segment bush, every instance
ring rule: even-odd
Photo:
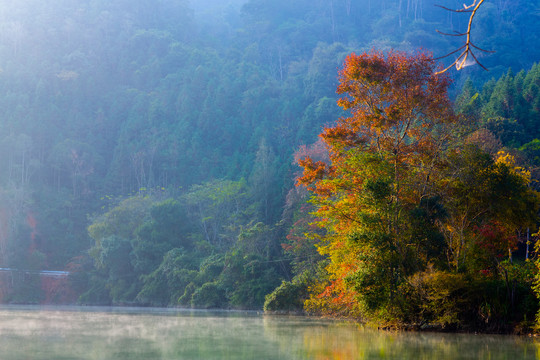
[[[227,303],[224,290],[220,287],[214,282],[206,283],[199,288],[195,290],[191,298],[191,306],[195,308],[209,309],[212,308],[222,308],[226,307]]]
[[[178,298],[178,304],[185,306],[191,305],[191,299],[193,295],[193,294],[197,288],[195,284],[192,282],[185,287],[183,295]]]
[[[411,319],[420,322],[432,322],[440,324],[444,327],[449,326],[457,326],[461,322],[463,309],[467,307],[465,303],[469,285],[463,274],[454,274],[442,271],[426,271],[414,275],[410,277],[408,283],[403,288],[403,293],[407,293],[408,303],[408,307],[407,312]],[[406,291],[407,286],[409,291]]]
[[[289,282],[283,281],[281,285],[277,287],[274,291],[265,297],[264,311],[277,312],[303,312],[303,304],[308,295],[308,288],[306,284],[295,282]]]
[[[537,308],[532,290],[526,282],[514,280],[510,282],[491,276],[474,276],[462,274],[454,274],[442,271],[426,271],[410,277],[402,292],[408,300],[406,313],[410,316],[404,321],[437,324],[445,328],[456,328],[494,332],[513,332],[516,326],[530,322],[534,318],[534,314]]]

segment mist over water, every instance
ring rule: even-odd
[[[7,360],[32,359],[195,359],[447,359],[538,359],[538,343],[528,338],[462,334],[398,333],[380,332],[364,329],[354,324],[297,317],[263,316],[257,313],[241,312],[219,312],[163,309],[103,308],[71,307],[67,308],[3,307],[0,311],[0,359]]]

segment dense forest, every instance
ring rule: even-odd
[[[487,0],[476,15],[472,33],[475,44],[494,53],[479,53],[487,72],[473,63],[458,72],[452,70],[439,77],[436,112],[429,96],[418,97],[417,122],[406,131],[423,129],[422,149],[373,146],[374,134],[403,131],[390,125],[392,97],[373,108],[352,100],[361,96],[352,84],[384,73],[362,75],[353,59],[378,59],[378,66],[403,69],[392,61],[396,55],[403,64],[417,64],[420,58],[440,58],[460,47],[462,38],[437,34],[465,30],[468,14],[450,12],[434,3],[416,0],[335,0],[125,1],[23,0],[0,5],[0,267],[19,270],[0,273],[0,301],[8,303],[65,303],[260,309],[346,316],[389,324],[439,324],[460,329],[466,325],[500,331],[516,325],[531,326],[538,308],[534,246],[538,229],[538,181],[540,177],[540,52],[537,25],[540,8],[536,0]],[[421,75],[402,74],[405,82],[429,88],[435,62],[415,68]],[[69,278],[40,278],[39,270],[64,270]],[[390,90],[386,95],[402,99],[400,87],[387,78]],[[387,116],[378,130],[361,121]],[[457,9],[464,5],[458,1],[447,1],[440,5]],[[441,67],[450,64],[455,57],[441,58]]]

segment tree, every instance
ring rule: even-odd
[[[318,180],[325,176],[333,177],[337,169],[351,167],[347,163],[358,150],[372,153],[392,166],[392,202],[394,206],[394,217],[392,221],[395,233],[398,231],[400,202],[416,184],[416,201],[427,196],[429,179],[437,154],[449,139],[449,134],[439,130],[441,126],[455,122],[446,90],[450,82],[447,76],[434,75],[435,66],[431,57],[425,54],[410,56],[397,52],[390,52],[387,57],[381,52],[374,51],[370,54],[352,55],[346,58],[344,67],[340,74],[340,83],[337,92],[346,95],[337,102],[343,109],[352,112],[352,117],[339,119],[335,127],[326,128],[320,136],[330,148],[331,166],[321,162],[313,162],[309,157],[299,163],[305,168],[304,176],[298,181],[309,186],[320,195],[332,189],[317,188]],[[408,182],[407,189],[403,187],[406,176],[412,172],[425,175],[415,184]]]
[[[255,162],[250,179],[251,190],[253,200],[257,202],[259,215],[266,224],[270,224],[275,217],[270,211],[277,208],[276,201],[281,200],[281,195],[275,190],[280,190],[276,183],[277,174],[277,166],[278,162],[271,146],[267,144],[266,138],[262,138],[259,144],[259,148],[256,154]]]
[[[245,202],[247,197],[245,181],[214,180],[204,184],[192,186],[184,196],[187,207],[188,215],[200,228],[202,239],[210,245],[219,248],[226,248],[230,246],[234,240],[230,237],[224,236],[224,232],[226,226],[234,227],[234,226],[245,222],[248,212],[247,207]]]
[[[186,224],[187,218],[185,210],[179,202],[171,199],[161,202],[153,204],[150,210],[150,220],[143,223],[138,227],[135,233],[135,237],[132,241],[133,250],[132,255],[132,263],[135,269],[138,273],[147,274],[155,270],[162,261],[165,254],[174,248],[181,248],[187,250],[192,250],[193,246],[192,240],[189,236],[191,228]]]
[[[49,157],[49,162],[54,170],[54,180],[59,189],[62,184],[62,179],[71,178],[71,186],[73,199],[90,192],[88,178],[93,175],[99,159],[94,149],[87,144],[69,139],[67,139],[54,146]]]
[[[134,238],[137,228],[148,219],[152,201],[149,197],[135,196],[122,200],[119,204],[108,211],[104,214],[94,219],[88,229],[90,237],[95,240],[95,246],[94,250],[99,252],[101,246],[101,242],[105,237],[115,236],[130,240]]]
[[[408,275],[423,268],[434,261],[432,248],[441,245],[441,238],[437,231],[418,232],[411,224],[420,222],[432,230],[436,219],[442,216],[437,204],[434,188],[438,160],[450,137],[448,128],[456,122],[447,94],[449,79],[446,75],[435,75],[436,66],[430,55],[424,54],[409,55],[398,52],[384,53],[373,51],[359,55],[352,54],[347,57],[339,79],[338,93],[343,96],[337,103],[345,110],[350,111],[351,117],[338,119],[336,126],[325,128],[320,136],[329,149],[330,163],[314,161],[308,157],[298,162],[304,169],[303,176],[298,179],[298,184],[307,186],[313,192],[320,224],[329,231],[319,246],[319,251],[329,257],[330,263],[327,268],[330,282],[317,297],[311,299],[307,304],[313,308],[327,307],[340,314],[375,314],[398,306],[398,289]]]
[[[148,275],[143,275],[142,278],[143,285],[141,290],[135,299],[144,304],[150,304],[154,306],[159,306],[176,305],[180,297],[184,294],[186,286],[192,282],[197,276],[197,271],[198,259],[194,254],[186,252],[184,249],[174,248],[166,253],[163,257],[163,262],[153,272]]]
[[[493,261],[506,256],[517,247],[519,232],[535,226],[539,201],[538,194],[528,187],[531,179],[528,171],[516,165],[514,157],[502,151],[498,152],[494,158],[489,154],[481,150],[478,146],[469,144],[450,154],[445,172],[444,201],[448,215],[442,227],[448,246],[448,255],[449,267],[459,271],[469,271],[478,270],[479,259],[488,254],[492,255],[487,264],[479,264],[484,267],[493,267]]]
[[[140,283],[131,261],[131,254],[133,250],[132,242],[136,235],[136,231],[149,217],[151,202],[149,197],[135,196],[124,200],[104,214],[96,218],[88,228],[89,235],[95,241],[95,245],[88,251],[94,260],[96,272],[92,275],[90,290],[82,297],[95,300],[96,295],[100,298],[99,302],[111,300],[115,303],[133,301],[139,290]]]

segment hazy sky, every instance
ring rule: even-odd
[[[196,11],[205,11],[206,9],[220,7],[224,8],[230,5],[238,6],[239,7],[249,0],[190,0],[190,6]]]

